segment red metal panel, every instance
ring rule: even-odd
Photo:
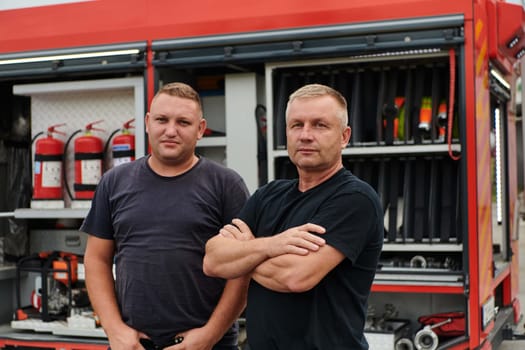
[[[495,279],[494,277],[492,288],[493,289],[497,288],[501,283],[505,284],[510,274],[510,267],[507,267],[498,273],[498,274]],[[509,300],[505,303],[506,305],[510,304],[510,300]]]
[[[482,5],[476,5],[475,10],[475,20],[465,24],[465,60],[466,116],[466,129],[467,139],[465,143],[467,149],[462,153],[467,156],[467,181],[468,229],[468,255],[470,284],[469,307],[469,337],[470,348],[475,348],[480,344],[481,334],[481,296],[488,293],[480,290],[482,276],[491,276],[491,270],[481,258],[480,247],[484,240],[479,231],[489,226],[486,221],[490,216],[490,196],[483,192],[483,187],[479,182],[490,189],[490,172],[487,167],[490,163],[490,152],[479,153],[479,139],[480,129],[487,137],[482,138],[488,140],[489,132],[488,127],[489,123],[488,76],[487,45],[486,38],[487,26],[485,10]],[[480,163],[484,171],[480,174]],[[484,233],[484,236],[490,235],[490,231]]]
[[[108,344],[104,344],[84,343],[80,340],[77,342],[49,341],[31,340],[26,340],[6,338],[0,338],[0,348],[3,348],[7,346],[18,347],[41,348],[47,349],[72,350],[108,350]]]
[[[118,43],[134,41],[148,41],[183,37],[299,27],[432,16],[462,13],[465,18],[465,61],[460,63],[465,67],[466,107],[465,122],[467,138],[464,143],[463,156],[469,155],[466,161],[468,205],[468,256],[470,284],[469,297],[469,348],[477,348],[486,336],[481,331],[481,304],[493,294],[494,282],[492,278],[492,225],[489,133],[490,129],[488,80],[488,58],[492,49],[491,42],[498,43],[504,42],[512,31],[505,27],[497,32],[493,28],[499,24],[495,22],[497,15],[487,17],[484,5],[489,4],[488,11],[497,10],[496,0],[478,1],[454,0],[443,1],[427,0],[378,0],[358,1],[336,0],[297,0],[281,1],[271,0],[252,2],[234,0],[189,2],[136,0],[98,0],[74,4],[14,10],[0,11],[0,53]],[[377,292],[464,294],[463,287],[416,285],[410,286],[388,285],[374,285],[372,291]],[[148,103],[152,98],[154,82],[151,51],[148,51],[147,85]],[[513,258],[511,275],[513,280],[512,289],[515,296],[517,285],[517,258]],[[496,49],[495,57],[502,62],[500,49]],[[509,184],[514,188],[516,183],[513,176]],[[511,215],[516,209],[511,202]],[[518,198],[513,190],[511,198]],[[515,155],[510,153],[511,160],[515,159]],[[473,12],[475,4],[476,18]]]
[[[475,90],[471,92],[475,95],[475,109],[476,135],[476,152],[477,160],[476,164],[477,188],[478,227],[477,234],[479,257],[478,263],[479,267],[479,276],[480,300],[486,300],[492,293],[492,278],[493,274],[492,265],[492,197],[491,174],[491,159],[490,136],[491,129],[490,106],[490,96],[488,86],[488,64],[486,32],[490,30],[486,22],[480,18],[476,21],[475,38],[476,42],[474,56],[476,61],[475,72]],[[473,213],[476,206],[470,206]],[[473,238],[474,234],[469,235]]]
[[[0,11],[0,53],[128,42],[177,38],[182,37],[298,27],[381,20],[463,13],[468,19],[472,14],[472,2],[464,0],[448,1],[422,0],[392,0],[358,1],[330,0],[250,1],[236,0],[187,2],[160,0],[155,1],[141,0],[97,0],[72,4],[13,10]]]
[[[389,292],[412,293],[427,293],[440,294],[464,294],[464,290],[462,286],[455,287],[457,286],[429,285],[395,285],[377,284],[372,285],[372,292]]]
[[[509,198],[508,202],[509,208],[509,231],[511,244],[509,248],[513,254],[510,263],[510,267],[511,271],[510,276],[509,286],[503,300],[507,304],[518,297],[519,289],[519,243],[517,235],[519,228],[519,214],[518,171],[518,163],[516,127],[516,119],[509,102],[508,107],[509,113],[507,123],[509,137],[508,140],[508,148],[509,152],[508,157],[509,161],[508,168],[508,176]],[[512,81],[512,77],[509,77],[509,81]],[[514,101],[514,97],[510,100]]]
[[[511,249],[513,254],[511,260],[511,291],[510,300],[514,300],[518,297],[520,286],[520,273],[519,269],[520,249],[518,239],[511,242],[510,250]],[[518,208],[514,209],[518,211]],[[519,307],[517,311],[520,311]]]
[[[489,24],[492,29],[489,34],[489,56],[498,67],[506,73],[512,73],[512,65],[516,62],[518,53],[525,49],[525,14],[522,5],[492,0],[487,0],[487,11]]]

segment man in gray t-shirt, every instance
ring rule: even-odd
[[[166,347],[182,340],[186,349],[236,350],[237,330],[235,322],[245,306],[247,279],[224,280],[205,276],[202,269],[205,242],[224,225],[232,220],[244,204],[248,195],[245,183],[237,173],[218,164],[195,155],[196,141],[203,136],[206,124],[202,116],[202,107],[197,93],[186,84],[174,83],[164,86],[154,98],[145,119],[152,154],[131,163],[120,165],[105,173],[98,186],[89,212],[80,229],[89,234],[85,256],[86,282],[91,302],[100,319],[113,350],[136,349],[149,346]],[[116,281],[113,280],[112,268],[114,262],[116,266]]]

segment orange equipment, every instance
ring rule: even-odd
[[[420,109],[419,119],[419,123],[418,128],[423,131],[428,132],[431,130],[432,120],[432,101],[431,97],[423,97]]]

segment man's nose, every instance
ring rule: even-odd
[[[301,128],[300,137],[303,139],[310,139],[312,136],[312,130],[311,126],[307,125],[305,125]]]
[[[174,122],[170,122],[166,124],[166,126],[165,133],[169,135],[176,135],[178,130],[177,129],[177,124]]]

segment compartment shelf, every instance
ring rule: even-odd
[[[432,284],[428,283],[403,283],[401,282],[397,283],[377,281],[374,281],[371,291],[374,292],[401,293],[422,293],[445,294],[464,294],[464,289],[463,284],[452,284],[436,283]]]
[[[14,329],[7,324],[3,325],[0,325],[0,348],[8,347],[32,348],[70,350],[106,350],[109,344],[106,338],[81,337],[77,335],[72,335],[64,336],[60,335],[48,334],[41,332],[28,332],[25,330],[20,330]]]
[[[83,219],[87,215],[89,208],[75,208],[53,209],[39,209],[19,208],[14,211],[14,217],[18,219],[55,219],[59,218],[66,219]]]
[[[463,244],[437,243],[413,243],[409,242],[405,243],[389,243],[385,242],[382,251],[385,252],[443,252],[463,252]]]
[[[428,144],[408,145],[402,144],[404,145],[382,146],[364,146],[354,145],[343,150],[342,152],[343,156],[348,155],[356,155],[360,156],[367,155],[396,155],[401,154],[405,155],[414,154],[433,154],[442,153],[444,154],[448,152],[448,144]],[[288,157],[287,149],[278,149],[273,151],[273,156],[277,158],[280,157]],[[461,152],[461,144],[453,144],[451,150],[457,153]]]
[[[204,137],[198,141],[197,146],[198,147],[221,147],[226,146],[227,142],[226,137],[220,136],[216,137],[210,136],[212,137]]]

